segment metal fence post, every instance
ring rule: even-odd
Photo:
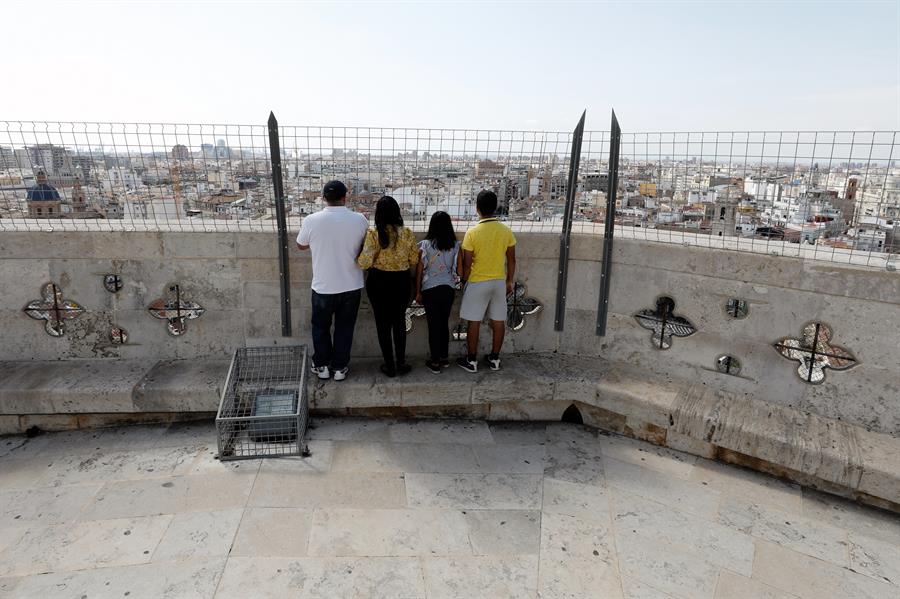
[[[609,161],[608,166],[609,170],[608,177],[607,202],[603,243],[601,282],[596,330],[597,336],[605,336],[606,332],[611,274],[611,257],[613,244],[614,224],[618,180],[619,156],[621,132],[614,110],[612,112]]]
[[[571,154],[567,184],[566,195],[560,244],[557,291],[556,296],[556,308],[554,328],[557,331],[562,331],[564,327],[569,253],[574,205],[583,134],[586,114],[585,109],[573,133]]]
[[[282,337],[291,337],[290,283],[288,253],[288,246],[284,200],[280,145],[278,123],[273,112],[269,112],[268,127],[273,186],[277,224],[279,256],[279,270],[281,309]]]

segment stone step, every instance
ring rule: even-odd
[[[406,377],[388,378],[379,372],[377,360],[357,360],[345,382],[311,380],[310,406],[313,413],[403,417],[460,417],[496,420],[546,420],[579,419],[585,424],[670,448],[763,471],[813,487],[900,512],[900,439],[772,403],[719,392],[690,382],[651,376],[626,364],[608,362],[595,358],[554,354],[522,354],[505,356],[502,370],[494,372],[481,365],[475,375],[453,366],[436,376],[419,364]],[[157,362],[118,361],[0,362],[0,416],[8,433],[41,422],[40,416],[50,419],[77,415],[75,427],[87,423],[145,421],[153,415],[200,415],[216,411],[230,361],[218,359]]]

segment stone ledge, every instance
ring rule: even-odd
[[[900,512],[900,439],[838,421],[757,400],[712,391],[702,385],[650,376],[625,364],[614,364],[596,358],[551,354],[508,355],[502,371],[471,374],[454,367],[435,376],[419,364],[409,376],[390,379],[377,372],[378,361],[356,360],[346,382],[311,380],[310,406],[314,413],[404,417],[463,417],[496,420],[560,420],[565,410],[574,404],[585,424],[692,454],[745,466],[878,506]],[[46,422],[59,429],[143,420],[163,414],[199,415],[216,411],[229,360],[211,359],[157,362],[152,364],[130,361],[0,362],[0,415],[5,433],[24,423]]]

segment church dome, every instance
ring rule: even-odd
[[[56,201],[60,200],[60,196],[56,188],[46,183],[40,183],[27,189],[27,201]]]

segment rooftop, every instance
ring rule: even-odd
[[[572,424],[315,418],[310,431],[311,458],[218,463],[213,422],[119,428],[3,438],[0,447],[0,597],[234,597],[269,596],[338,597],[586,597],[739,599],[744,597],[840,599],[897,597],[900,592],[900,517],[745,470]]]

